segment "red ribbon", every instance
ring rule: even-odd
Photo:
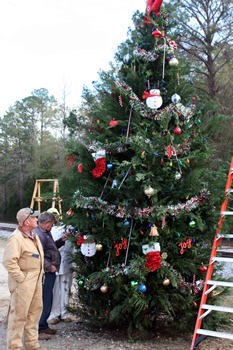
[[[145,99],[149,97],[153,97],[158,96],[160,97],[160,95],[155,94],[151,94],[147,91],[144,91],[143,96],[142,98]]]

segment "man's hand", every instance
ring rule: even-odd
[[[50,272],[53,273],[57,271],[57,268],[53,265],[51,265]]]
[[[62,241],[66,241],[68,239],[68,235],[66,234],[65,233],[62,237]]]

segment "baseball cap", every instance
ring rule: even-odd
[[[50,208],[46,211],[48,212],[57,214],[59,217],[60,214],[56,208]]]
[[[34,211],[34,209],[30,208],[22,208],[24,209],[20,209],[17,213],[16,218],[19,223],[22,222],[26,221],[30,216],[34,217],[38,217],[40,215],[40,211]]]

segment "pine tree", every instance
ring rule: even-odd
[[[217,223],[218,212],[214,210],[216,205],[215,192],[218,175],[211,168],[210,164],[214,146],[207,141],[211,126],[202,117],[206,109],[198,104],[185,62],[178,56],[175,38],[169,37],[167,32],[168,16],[162,4],[159,11],[155,9],[150,13],[148,7],[144,20],[138,14],[135,23],[142,22],[132,33],[132,38],[138,38],[132,50],[134,39],[121,47],[123,51],[123,65],[115,71],[101,74],[102,83],[96,85],[95,104],[90,104],[86,111],[88,120],[86,137],[82,136],[81,143],[73,138],[67,146],[67,161],[71,172],[61,181],[63,205],[68,208],[63,220],[76,228],[73,240],[76,250],[74,257],[77,283],[77,296],[72,311],[99,324],[110,323],[127,324],[129,335],[135,327],[141,330],[156,323],[155,319],[160,317],[171,322],[170,330],[193,330],[200,300],[203,282]]]

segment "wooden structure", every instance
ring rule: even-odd
[[[41,197],[41,183],[50,182],[54,183],[53,184],[53,195],[51,199],[52,200],[52,204],[51,207],[54,208],[55,208],[57,201],[57,208],[60,214],[61,215],[62,215],[61,202],[62,200],[59,195],[59,184],[57,179],[40,179],[36,181],[31,201],[30,208],[34,208],[35,202],[37,202],[38,208],[38,209],[41,213],[41,202],[47,202],[49,198],[45,198]]]

